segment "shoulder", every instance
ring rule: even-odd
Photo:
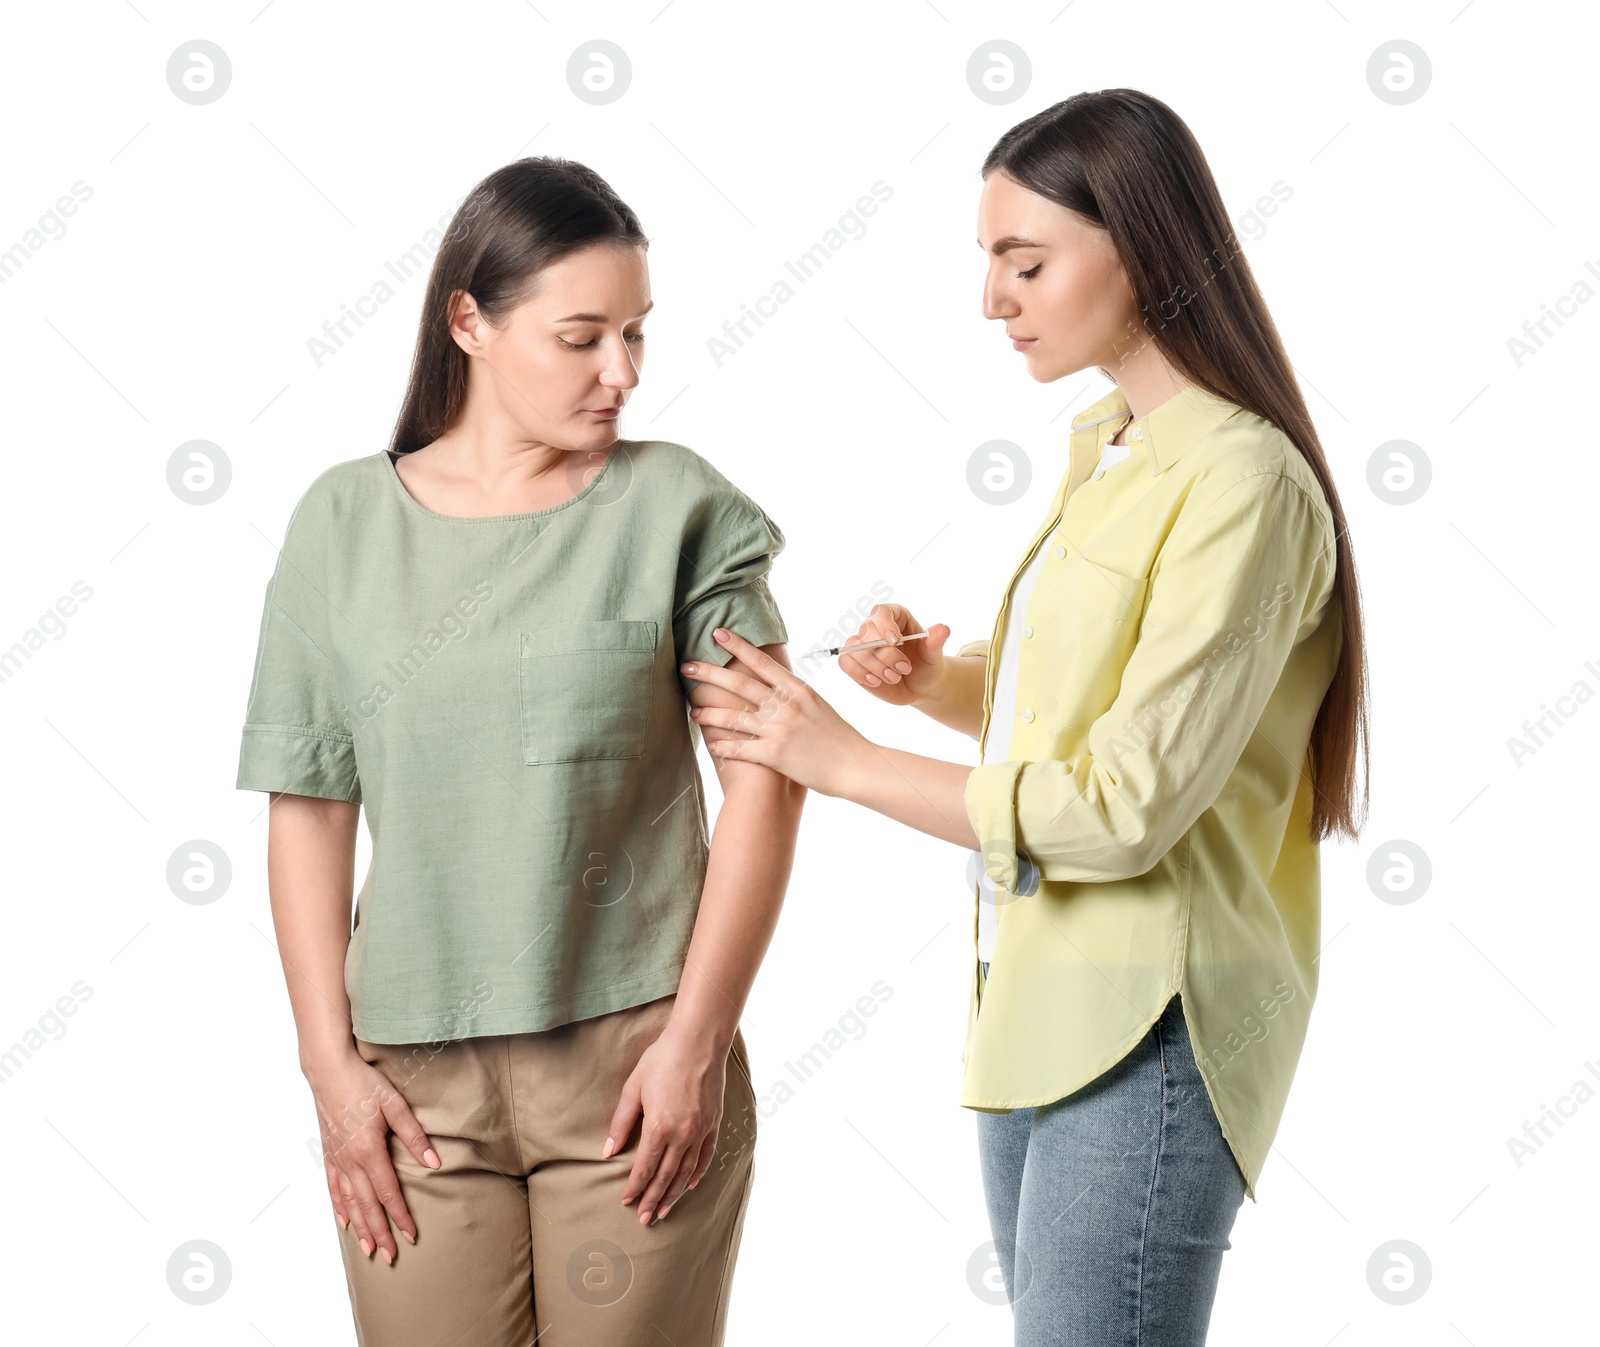
[[[1197,442],[1184,457],[1186,507],[1208,508],[1226,496],[1233,499],[1258,495],[1273,495],[1303,503],[1331,535],[1333,529],[1332,516],[1323,487],[1306,456],[1285,432],[1268,420],[1241,407]]]
[[[308,508],[332,521],[357,513],[379,493],[389,489],[386,479],[391,470],[385,460],[386,450],[375,453],[338,462],[320,472],[305,490],[297,507],[297,513]]]
[[[778,529],[758,503],[706,458],[687,446],[666,440],[619,440],[618,447],[627,453],[635,485],[645,485],[652,494],[648,498],[653,509],[669,506],[691,518],[708,518],[724,523],[743,523],[765,527],[776,533]]]
[[[303,491],[292,510],[285,528],[284,548],[298,557],[309,559],[310,554],[325,552],[331,545],[332,539],[348,532],[348,525],[370,514],[374,504],[389,487],[383,478],[390,470],[381,452],[339,462],[322,470]]]
[[[617,447],[627,453],[636,470],[654,483],[665,485],[677,485],[692,493],[710,494],[727,493],[743,495],[737,486],[706,458],[687,446],[670,441],[621,439]]]

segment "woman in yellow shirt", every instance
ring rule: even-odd
[[[989,264],[982,300],[1041,382],[1098,367],[1117,387],[1073,421],[1068,470],[1012,579],[990,637],[946,657],[947,625],[924,629],[900,606],[875,608],[856,639],[890,644],[841,658],[841,668],[878,698],[915,708],[981,741],[979,766],[936,761],[867,742],[801,679],[731,632],[716,637],[756,675],[686,664],[695,716],[714,754],[751,760],[971,850],[975,951],[961,1104],[977,1111],[980,1160],[996,1249],[1022,1344],[1138,1342],[1144,1347],[1203,1342],[1229,1232],[1271,1146],[1308,1027],[1320,937],[1319,841],[1331,834],[1357,837],[1366,798],[1366,668],[1356,575],[1340,500],[1288,360],[1193,134],[1167,105],[1132,89],[1079,94],[1011,128],[985,159],[978,234]]]

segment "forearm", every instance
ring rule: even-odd
[[[668,1027],[708,1043],[719,1057],[728,1051],[757,971],[774,934],[791,870],[806,790],[775,771],[752,763],[716,761],[725,799],[715,825],[697,919]]]
[[[984,656],[946,657],[943,676],[934,694],[915,704],[918,709],[940,723],[976,739],[981,736],[987,660]]]
[[[834,774],[826,793],[850,800],[922,832],[969,849],[980,848],[964,802],[965,787],[973,767],[905,752],[864,741]]]
[[[353,1048],[351,1012],[344,981],[344,962],[350,938],[355,845],[360,805],[284,794],[273,798],[269,820],[268,876],[272,915],[298,1037],[301,1068],[308,1076]]]

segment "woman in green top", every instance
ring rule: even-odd
[[[236,784],[271,793],[268,882],[302,1063],[316,1102],[357,1327],[363,1341],[525,1343],[559,1321],[561,1343],[720,1342],[751,1172],[755,1109],[739,1018],[784,896],[804,790],[762,765],[717,763],[725,800],[711,842],[680,662],[726,660],[711,632],[734,625],[785,666],[785,630],[765,579],[784,537],[762,510],[698,455],[676,444],[618,439],[618,418],[638,382],[650,299],[645,237],[634,214],[592,170],[560,159],[523,159],[490,175],[463,200],[431,268],[410,379],[390,450],[340,462],[317,477],[294,510],[264,608]],[[372,862],[351,914],[356,829],[365,804]]]

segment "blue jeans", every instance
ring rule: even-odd
[[[1001,1114],[977,1113],[980,1164],[996,1253],[1014,1315],[1016,1347],[1203,1347],[1224,1252],[1244,1194],[1244,1179],[1221,1131],[1191,1048],[1177,994],[1143,1040],[1103,1075],[1058,1101]]]

